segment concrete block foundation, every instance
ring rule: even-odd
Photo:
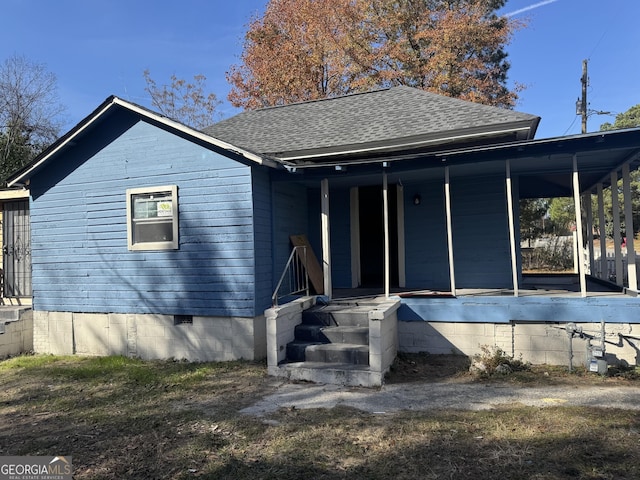
[[[9,307],[0,316],[0,358],[17,355],[26,352],[32,351],[34,342],[32,313],[30,309],[17,309]]]
[[[111,314],[107,313],[91,314],[63,312],[35,311],[33,315],[33,348],[35,352],[68,355],[74,354],[103,356],[110,355],[121,355],[146,359],[172,359],[194,361],[260,360],[266,357],[266,324],[263,316],[252,318],[235,318],[193,316],[187,320],[168,315],[140,314]]]
[[[507,324],[488,323],[440,322],[414,322],[398,321],[399,351],[410,353],[457,354],[471,356],[481,353],[481,346],[500,347],[506,354],[533,364],[568,365],[572,354],[572,365],[585,365],[588,357],[587,348],[591,337],[591,345],[600,345],[601,323],[575,323],[577,333],[569,334],[566,322],[511,322]],[[640,323],[605,323],[605,343],[606,359],[609,365],[640,365]]]

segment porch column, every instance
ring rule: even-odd
[[[606,246],[606,224],[604,208],[604,201],[603,186],[601,182],[597,184],[598,208],[599,234],[600,242],[600,278],[608,280],[608,267],[606,255],[607,251]]]
[[[632,201],[630,183],[630,168],[628,163],[625,163],[622,168],[623,182],[623,189],[625,224],[627,255],[627,264],[628,288],[634,291],[638,291],[638,286],[635,259],[633,214],[632,209]]]
[[[359,207],[359,191],[358,187],[352,187],[350,190],[350,220],[351,228],[350,233],[351,243],[351,273],[352,277],[351,284],[351,288],[356,288],[361,285],[360,245]]]
[[[331,300],[332,296],[331,273],[330,246],[330,233],[329,210],[329,188],[328,179],[323,179],[321,182],[321,213],[322,247],[323,281],[324,279],[324,294]]]
[[[383,217],[384,239],[384,293],[386,298],[389,298],[390,294],[390,275],[389,246],[389,226],[388,203],[388,183],[386,170],[383,170]]]
[[[618,194],[618,178],[617,171],[611,172],[611,186],[612,208],[614,236],[614,249],[615,269],[616,285],[623,286],[624,282],[624,278],[622,261],[621,246],[620,217]]]
[[[452,295],[456,297],[455,273],[453,252],[452,233],[452,221],[450,195],[450,185],[449,166],[445,166],[445,182],[444,186],[445,200],[446,220],[447,236],[448,255],[450,275],[450,287]]]
[[[588,274],[593,275],[595,270],[594,265],[594,248],[593,225],[592,196],[590,191],[584,194],[583,202],[584,202],[586,213],[586,225],[587,243],[589,259],[589,269]]]
[[[577,154],[574,154],[573,159],[573,191],[576,220],[576,228],[578,248],[578,268],[581,290],[581,296],[585,298],[587,294],[586,285],[586,279],[584,263],[584,244],[581,208],[581,201],[578,169]]]
[[[406,287],[406,271],[405,248],[405,238],[404,234],[405,230],[404,225],[404,189],[400,181],[397,186],[396,194],[397,216],[397,226],[398,260],[398,286],[402,288]]]
[[[510,247],[511,263],[513,288],[515,297],[519,296],[518,274],[516,252],[516,243],[514,221],[514,213],[512,192],[512,188],[510,164],[510,160],[506,160],[506,189],[507,199],[508,215],[509,231]]]

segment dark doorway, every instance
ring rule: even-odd
[[[384,228],[383,205],[383,190],[381,185],[359,187],[359,215],[360,237],[360,255],[361,287],[382,287],[384,283]],[[397,190],[396,185],[388,185],[388,192],[389,231],[390,279],[391,286],[398,286],[398,248],[397,227],[398,223],[397,214]]]
[[[28,297],[32,295],[31,274],[30,216],[29,211],[29,202],[25,201],[8,202],[4,203],[3,214],[3,295],[8,298],[15,297]]]

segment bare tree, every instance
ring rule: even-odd
[[[196,129],[202,129],[213,124],[215,111],[220,102],[214,93],[204,94],[206,80],[204,75],[195,75],[192,83],[173,75],[171,77],[171,84],[159,86],[152,78],[149,70],[145,70],[143,74],[147,85],[145,89],[151,98],[152,105],[167,117]]]
[[[57,81],[55,75],[47,70],[44,65],[32,62],[22,56],[13,56],[4,61],[0,68],[0,178],[4,179],[12,172],[25,164],[57,138],[61,127],[60,116],[64,109],[59,101],[57,93]]]

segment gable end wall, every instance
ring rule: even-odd
[[[152,314],[256,317],[254,233],[251,168],[135,118],[130,114],[122,114],[90,135],[91,145],[83,141],[68,150],[57,162],[34,177],[31,184],[32,246],[34,310],[62,312]],[[127,251],[126,188],[178,185],[179,209],[179,251]]]

